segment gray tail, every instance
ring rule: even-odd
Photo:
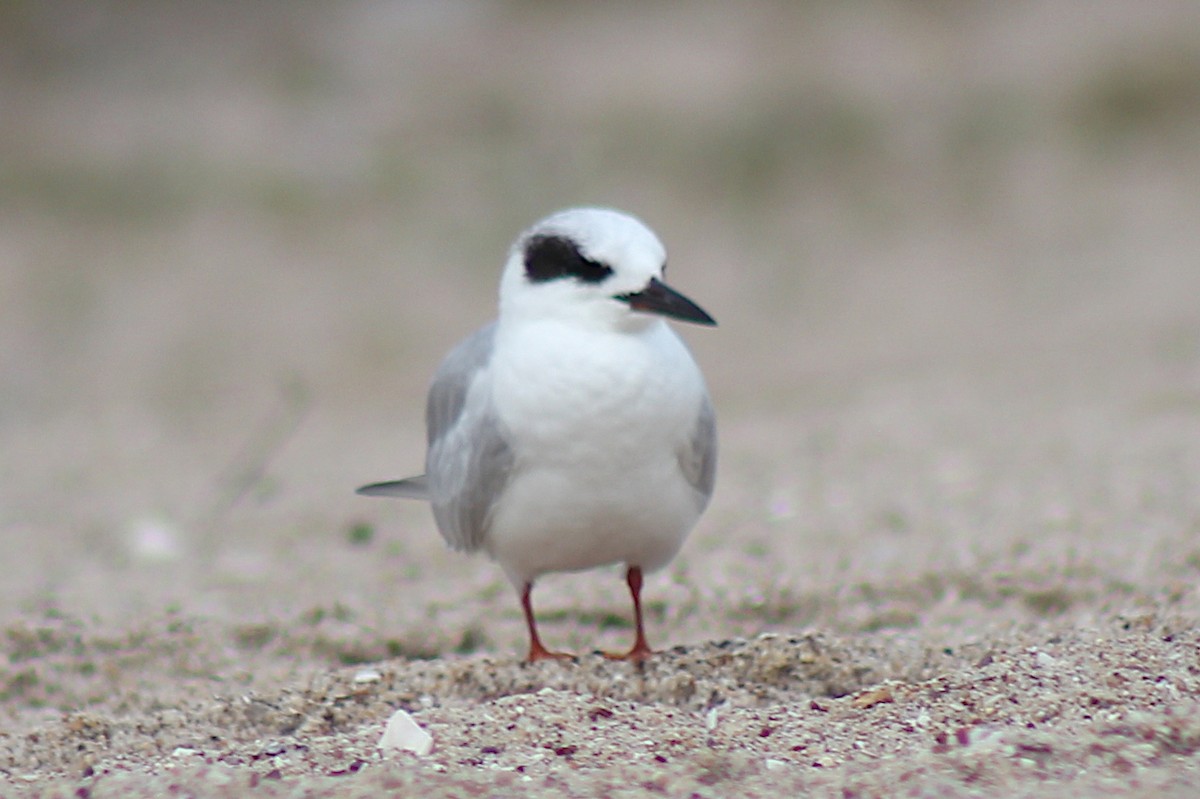
[[[428,484],[425,474],[401,480],[384,482],[365,485],[355,490],[358,495],[371,496],[396,497],[424,500],[428,500]]]

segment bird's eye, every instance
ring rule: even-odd
[[[613,274],[613,270],[605,264],[586,258],[579,250],[576,242],[567,237],[551,235],[536,235],[529,238],[524,247],[524,259],[526,275],[531,282],[538,283],[568,277],[573,277],[586,283],[598,283]]]

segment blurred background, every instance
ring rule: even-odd
[[[568,204],[609,204],[641,215],[668,245],[673,283],[717,317],[720,328],[682,330],[707,373],[721,418],[722,461],[716,502],[679,559],[649,586],[657,644],[812,624],[854,630],[949,626],[971,607],[1034,619],[1080,606],[1109,608],[1195,581],[1200,523],[1200,5],[1190,1],[555,4],[536,2],[51,2],[0,6],[0,563],[0,611],[8,619],[56,614],[105,622],[172,612],[222,620],[273,641],[297,624],[328,625],[336,659],[485,649],[518,652],[523,632],[513,595],[494,565],[445,552],[424,506],[354,497],[354,486],[421,470],[425,386],[443,352],[493,315],[498,275],[512,237],[539,217]],[[550,641],[582,647],[627,636],[625,591],[615,574],[548,578],[538,595]]]

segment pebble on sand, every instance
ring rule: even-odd
[[[432,749],[433,741],[432,736],[419,726],[407,711],[401,710],[396,711],[389,719],[379,745],[386,755],[400,751],[410,751],[420,756],[428,755]]]

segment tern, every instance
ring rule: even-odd
[[[437,370],[426,400],[427,450],[425,475],[362,486],[358,494],[429,500],[439,532],[451,548],[468,552],[481,550],[500,565],[518,592],[529,635],[528,662],[574,656],[549,650],[541,642],[530,597],[535,579],[546,573],[577,571],[624,563],[637,635],[630,651],[607,657],[640,661],[654,654],[646,639],[641,603],[643,573],[663,567],[674,557],[709,502],[715,479],[717,444],[715,415],[703,376],[687,347],[664,320],[671,319],[711,326],[717,324],[703,309],[665,283],[666,251],[657,236],[636,217],[608,208],[582,207],[556,212],[522,233],[512,245],[500,282],[498,318],[454,347]]]

